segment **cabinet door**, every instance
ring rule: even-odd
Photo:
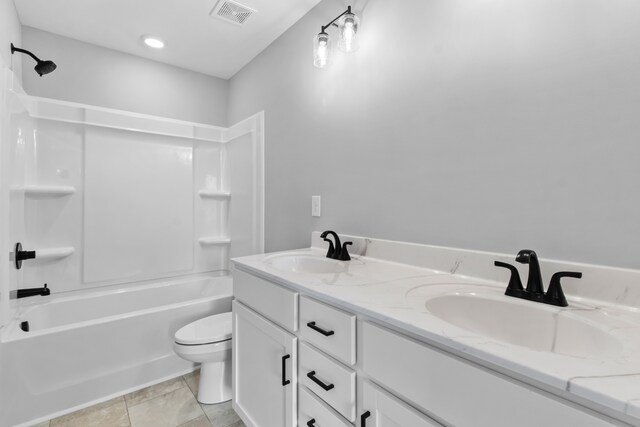
[[[276,426],[295,427],[297,404],[296,398],[297,378],[297,338],[272,323],[238,302],[233,301],[233,341],[232,359],[233,381],[233,407],[249,427],[271,427]]]
[[[412,408],[394,396],[365,380],[363,383],[363,406],[360,420],[361,426],[365,427],[441,427],[441,425]]]

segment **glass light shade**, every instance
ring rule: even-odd
[[[313,52],[314,56],[314,66],[318,68],[325,68],[332,64],[332,44],[327,33],[322,32],[317,35],[314,39],[314,48]]]
[[[338,22],[339,32],[339,39],[338,46],[341,51],[349,53],[358,50],[359,46],[357,34],[359,26],[360,20],[355,14],[347,13],[340,18]]]

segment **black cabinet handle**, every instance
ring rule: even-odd
[[[307,375],[307,377],[326,391],[328,391],[334,388],[334,384],[326,384],[319,379],[315,376],[316,371],[310,371]]]
[[[311,322],[308,322],[307,325],[308,327],[325,336],[330,336],[334,334],[334,331],[328,331],[321,328],[317,326],[315,321]]]
[[[289,354],[282,356],[282,386],[286,386],[286,385],[290,384],[290,380],[287,380],[286,377],[286,360],[290,358],[290,356]]]
[[[365,411],[361,416],[361,427],[366,427],[366,421],[371,415],[370,411]]]
[[[308,421],[307,424],[308,427],[315,427],[315,419],[312,419]]]

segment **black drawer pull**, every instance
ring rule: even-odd
[[[308,427],[315,427],[315,419],[312,419],[308,421],[307,424]]]
[[[290,384],[290,380],[287,380],[286,377],[286,360],[290,358],[290,355],[288,354],[282,357],[282,386],[286,386],[286,385]]]
[[[316,371],[310,371],[307,375],[307,377],[326,391],[328,391],[334,388],[334,384],[326,384],[319,379],[315,376]]]
[[[325,336],[330,336],[334,334],[334,331],[328,331],[321,328],[317,326],[315,321],[311,322],[308,322],[307,325],[308,327]]]
[[[370,411],[365,411],[361,416],[361,427],[366,427],[366,421],[371,415]]]

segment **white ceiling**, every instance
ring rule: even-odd
[[[236,0],[241,4],[257,10],[241,27],[208,15],[219,0],[14,0],[22,24],[86,42],[226,79],[231,77],[317,4],[321,0]],[[140,37],[145,34],[157,35],[166,40],[167,46],[161,50],[152,50],[141,43]]]

